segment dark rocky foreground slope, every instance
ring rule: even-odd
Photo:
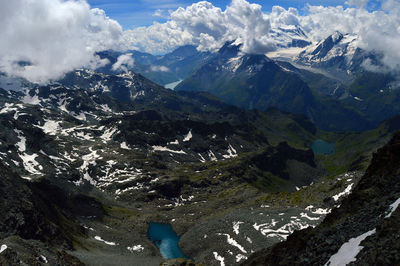
[[[363,247],[359,253],[355,252],[353,260],[346,260],[353,265],[398,265],[400,261],[400,211],[397,207],[399,202],[400,194],[400,133],[397,133],[389,143],[374,154],[371,164],[351,195],[343,201],[340,207],[332,211],[318,227],[295,232],[287,240],[269,248],[257,252],[241,265],[337,265],[344,264],[346,254],[351,253],[351,246],[359,246],[354,243],[355,239],[359,240],[366,239],[359,244]],[[350,241],[353,245],[341,245]]]
[[[32,182],[28,182],[22,179],[1,163],[0,168],[0,206],[1,210],[0,221],[0,237],[3,250],[0,257],[0,265],[40,265],[43,263],[49,263],[52,265],[83,265],[80,261],[65,252],[65,250],[71,250],[73,246],[74,237],[84,237],[85,233],[84,228],[79,225],[76,221],[75,215],[84,209],[86,213],[90,212],[91,199],[83,196],[75,196],[69,195],[59,188],[46,181]]]
[[[6,265],[22,262],[29,265],[42,264],[71,265],[80,263],[75,257],[87,265],[158,265],[166,258],[146,235],[151,222],[169,224],[181,238],[179,244],[184,254],[196,262],[206,265],[238,265],[257,250],[284,240],[295,230],[317,225],[341,200],[332,200],[349,193],[348,188],[357,183],[361,174],[349,170],[347,166],[359,161],[358,157],[375,149],[384,138],[389,138],[394,127],[388,125],[362,135],[325,134],[303,116],[290,114],[274,109],[264,111],[248,111],[225,104],[205,93],[176,92],[163,88],[132,72],[116,75],[109,75],[82,70],[71,72],[62,81],[45,86],[31,85],[19,91],[0,90],[0,159],[5,166],[1,198],[2,208],[6,209],[0,239],[0,247],[8,247],[0,252],[1,262]],[[326,137],[338,143],[337,155],[316,155],[308,149],[314,140]],[[324,163],[334,161],[340,165],[339,156],[347,150],[350,144],[363,146],[344,159],[347,165],[338,167]]]

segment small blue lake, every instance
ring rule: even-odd
[[[157,247],[160,251],[161,255],[166,259],[181,258],[189,258],[185,256],[179,247],[178,243],[180,238],[175,232],[170,224],[165,224],[150,222],[148,232],[148,237]]]
[[[183,79],[179,80],[175,82],[174,82],[164,85],[165,88],[169,89],[174,90],[176,86],[180,84],[183,80],[181,80]]]
[[[313,150],[314,154],[325,155],[330,155],[335,153],[334,144],[335,143],[330,143],[323,140],[317,140],[312,143],[311,148]]]

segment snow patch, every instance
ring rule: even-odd
[[[192,131],[191,129],[185,137],[184,137],[183,141],[186,142],[190,141],[190,140],[192,137]]]
[[[235,240],[228,234],[223,234],[219,233],[216,235],[222,236],[226,236],[227,238],[227,243],[237,248],[243,253],[247,253],[247,251]]]
[[[104,105],[99,105],[102,111],[107,112],[112,112],[112,109],[106,104],[102,104]]]
[[[2,245],[1,245],[0,249],[0,253],[4,252],[8,247],[6,247],[8,246],[4,244]]]
[[[236,262],[240,262],[242,260],[246,260],[249,258],[241,254],[237,254],[236,257]]]
[[[223,155],[223,157],[227,159],[235,157],[237,157],[237,153],[235,149],[233,148],[231,144],[229,144],[227,152],[228,153],[227,155]]]
[[[338,194],[333,196],[332,198],[336,201],[337,201],[342,197],[350,194],[353,186],[355,184],[352,184],[348,185],[344,191]]]
[[[76,135],[76,137],[84,140],[88,140],[90,141],[94,140],[92,136],[89,134],[85,134],[85,132],[78,132],[74,134]]]
[[[91,177],[88,172],[88,169],[89,165],[96,165],[96,159],[99,159],[100,157],[101,156],[97,154],[97,151],[93,151],[92,148],[89,148],[90,153],[83,156],[82,157],[83,162],[80,168],[79,168],[83,174],[83,179],[87,180],[90,184],[95,185],[96,185],[97,182],[91,178]],[[81,180],[74,183],[77,185],[78,185],[82,184]]]
[[[82,121],[86,121],[87,119],[85,113],[81,113],[77,114],[72,114],[74,118],[75,118]]]
[[[242,64],[243,61],[242,56],[238,56],[240,57],[237,57],[229,59],[228,63],[230,66],[230,68],[232,72],[236,72]]]
[[[128,250],[133,253],[134,252],[140,252],[144,250],[144,247],[141,245],[135,245],[131,247],[127,247],[127,251]]]
[[[120,145],[120,148],[128,150],[130,150],[130,148],[128,147],[126,142],[122,142]]]
[[[317,217],[311,217],[307,215],[309,214],[305,213],[300,213],[300,216],[303,218],[305,218],[309,220],[318,220],[321,218]]]
[[[182,150],[178,151],[172,150],[166,147],[160,146],[152,146],[153,151],[164,151],[174,153],[181,154],[185,154],[187,153]]]
[[[364,247],[359,244],[368,237],[376,233],[376,229],[367,232],[355,238],[352,238],[347,242],[342,245],[336,254],[334,254],[324,266],[336,266],[347,265],[348,263],[356,261],[356,257],[358,254],[363,248]]]
[[[253,224],[253,228],[258,231],[263,235],[269,237],[278,237],[283,240],[284,240],[292,233],[296,230],[301,230],[306,228],[310,226],[308,222],[302,220],[294,216],[292,216],[290,222],[286,224],[285,224],[278,228],[274,228],[277,226],[278,222],[274,219],[272,219],[271,223],[257,224],[258,223]]]
[[[210,150],[208,151],[208,155],[211,161],[217,161],[217,159],[214,153]]]
[[[113,135],[117,132],[117,128],[108,128],[110,129],[106,129],[100,138],[105,142],[107,142],[111,140]]]
[[[200,158],[200,162],[204,163],[205,162],[206,162],[205,158],[199,153],[198,154]]]
[[[19,142],[16,143],[15,146],[18,147],[18,151],[22,153],[26,151],[26,139],[23,135],[22,137],[22,131],[14,129],[14,133],[15,132],[18,134]]]
[[[94,238],[99,241],[104,243],[108,245],[114,246],[117,244],[114,242],[109,242],[104,240],[99,236],[95,236]]]
[[[224,257],[223,257],[219,255],[218,254],[217,252],[213,252],[213,253],[215,260],[219,261],[220,262],[220,266],[225,266]]]
[[[391,216],[396,210],[400,204],[400,198],[398,199],[394,202],[394,203],[390,205],[390,209],[389,213],[384,217],[387,218],[391,217]]]
[[[40,255],[40,257],[41,261],[43,261],[46,265],[48,262],[48,261],[46,257],[42,255]]]
[[[140,96],[145,96],[145,91],[142,90],[142,91],[137,92],[133,95],[130,97],[134,100]]]
[[[308,211],[309,211],[314,214],[321,215],[326,215],[330,213],[331,211],[332,210],[328,208],[326,209],[320,208],[316,208],[312,205],[309,206],[304,209]]]
[[[60,121],[46,120],[43,126],[37,126],[37,127],[42,129],[44,133],[48,134],[49,135],[57,135],[58,130],[60,130]]]
[[[240,234],[239,233],[240,224],[243,224],[243,222],[237,221],[238,222],[233,222],[233,230],[236,235]]]
[[[40,175],[43,174],[36,169],[37,166],[40,170],[43,167],[35,160],[38,156],[37,154],[27,155],[29,154],[25,153],[26,149],[26,138],[23,136],[21,131],[15,129],[14,132],[18,133],[19,142],[14,145],[18,148],[19,153],[19,157],[22,159],[25,170],[30,173],[36,175]],[[25,178],[29,180],[31,179],[29,178]]]
[[[8,113],[12,111],[13,111],[17,112],[18,108],[16,107],[12,107],[15,105],[10,103],[5,103],[4,107],[0,110],[0,114],[3,114]]]
[[[43,167],[36,161],[36,158],[39,156],[36,154],[29,155],[25,153],[19,155],[23,162],[23,165],[26,171],[32,174],[37,175],[41,175],[42,173],[36,169],[37,166],[39,169]]]
[[[28,89],[27,91],[26,89],[26,93],[25,95],[22,99],[22,101],[23,103],[28,104],[36,105],[40,104],[40,101],[38,96],[36,95],[38,92],[38,90],[35,91],[36,94],[34,96],[31,96]]]
[[[58,103],[57,103],[60,110],[64,111],[64,112],[68,113],[68,111],[66,107],[67,103],[68,104],[66,96],[65,98],[66,94],[62,94],[59,99]]]
[[[179,141],[177,140],[176,140],[172,142],[167,143],[170,145],[179,145]]]

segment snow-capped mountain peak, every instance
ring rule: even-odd
[[[269,37],[275,41],[276,45],[278,48],[301,47],[305,47],[311,44],[311,42],[307,35],[304,32],[299,26],[292,25],[288,25],[286,26],[279,26],[281,27],[271,29],[269,33]]]
[[[325,39],[319,42],[313,44],[309,46],[298,55],[295,59],[295,61],[308,65],[320,67],[331,67],[335,66],[341,68],[346,68],[351,65],[351,61],[356,53],[358,46],[358,36],[354,34],[343,34],[337,31]]]

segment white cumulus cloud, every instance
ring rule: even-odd
[[[166,53],[179,46],[190,44],[195,45],[200,50],[216,51],[227,41],[235,40],[243,44],[242,51],[249,53],[264,53],[278,48],[278,40],[269,35],[271,29],[296,27],[300,27],[307,34],[311,41],[319,41],[338,31],[342,33],[358,34],[358,46],[368,51],[375,51],[383,55],[383,62],[388,69],[398,69],[400,60],[400,49],[398,49],[400,42],[400,0],[382,0],[382,10],[370,11],[365,10],[370,0],[350,0],[346,2],[347,6],[308,6],[305,15],[300,15],[297,9],[293,8],[285,9],[276,5],[269,13],[263,13],[261,5],[249,3],[245,0],[234,0],[223,10],[206,1],[195,3],[185,8],[179,8],[170,14],[170,19],[165,23],[155,23],[148,27],[137,28],[123,33],[123,43],[120,49],[136,49],[147,52],[158,54]]]
[[[34,82],[44,83],[52,79],[57,79],[67,72],[80,67],[96,68],[109,62],[96,56],[96,52],[109,49],[128,50],[138,50],[155,54],[163,54],[183,45],[195,45],[199,50],[216,51],[227,41],[236,41],[243,44],[241,48],[243,52],[262,54],[279,48],[277,34],[271,34],[271,29],[301,27],[312,41],[319,41],[331,35],[334,31],[357,34],[359,47],[368,51],[375,51],[382,54],[385,67],[390,70],[399,69],[400,55],[400,0],[382,0],[381,10],[367,11],[364,7],[368,5],[369,0],[347,0],[347,6],[308,6],[304,16],[294,8],[287,9],[277,6],[273,7],[271,12],[265,13],[260,5],[243,0],[233,0],[224,10],[206,1],[201,1],[184,8],[180,8],[169,12],[168,21],[164,23],[155,23],[148,27],[141,27],[123,32],[118,22],[108,18],[103,10],[91,8],[85,0],[16,0],[10,1],[0,0],[0,72],[5,72],[11,76],[20,76]],[[123,55],[112,68],[120,69],[133,64],[129,55]],[[169,71],[160,67],[159,71]]]
[[[383,1],[383,10],[379,10],[370,12],[362,8],[345,8],[341,6],[335,7],[309,6],[310,15],[300,17],[300,24],[313,40],[319,40],[327,37],[334,31],[338,31],[344,33],[350,33],[358,35],[358,47],[371,52],[376,52],[383,55],[382,60],[387,70],[392,70],[399,71],[400,67],[400,39],[400,20],[398,19],[400,14],[400,2],[393,0]]]
[[[112,70],[115,71],[121,70],[125,72],[129,71],[128,70],[128,67],[131,68],[134,66],[134,60],[132,57],[132,53],[128,53],[126,54],[121,55],[117,58],[117,62],[112,65]]]
[[[221,47],[226,41],[239,40],[244,44],[242,50],[262,53],[271,49],[272,44],[268,38],[268,32],[270,28],[270,22],[267,15],[262,12],[262,7],[257,4],[252,4],[244,0],[233,0],[231,4],[223,11],[219,8],[206,1],[201,1],[185,8],[179,8],[170,14],[171,19],[164,24],[156,23],[150,26],[138,28],[124,32],[123,43],[125,49],[133,48],[152,53],[165,53],[179,46],[190,44],[197,45],[199,50],[209,50],[214,51]]]
[[[108,62],[94,55],[96,51],[108,49],[114,46],[122,34],[122,28],[117,22],[108,18],[103,10],[90,8],[86,1],[82,0],[15,0],[9,1],[1,0],[0,5],[0,71],[13,76],[20,76],[34,82],[44,83],[51,79],[57,79],[67,72],[80,67],[90,67],[95,68]]]

